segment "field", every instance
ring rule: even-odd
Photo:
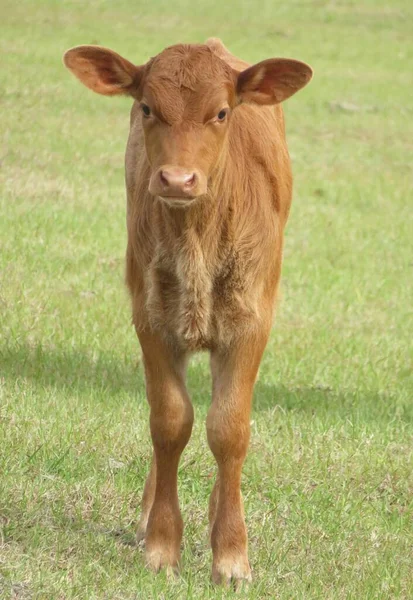
[[[175,581],[145,571],[142,548],[133,543],[140,498],[150,455],[147,408],[139,347],[130,322],[129,302],[123,281],[126,236],[123,155],[128,129],[129,99],[96,96],[81,86],[62,66],[61,57],[66,48],[83,43],[100,43],[141,64],[167,45],[219,36],[233,52],[252,62],[276,55],[306,60],[316,70],[313,83],[284,105],[295,179],[294,203],[287,231],[282,292],[272,336],[263,361],[255,394],[250,452],[244,468],[243,487],[254,581],[242,597],[288,599],[409,599],[413,597],[413,261],[412,164],[413,160],[412,37],[413,8],[409,0],[306,0],[246,2],[120,1],[2,0],[0,95],[1,111],[0,338],[0,597],[5,600],[227,598],[234,593],[210,585],[211,554],[207,542],[207,503],[215,467],[206,442],[205,418],[211,397],[207,356],[194,357],[188,379],[196,414],[195,430],[180,467],[180,500],[185,524],[182,575]]]

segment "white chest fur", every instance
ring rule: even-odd
[[[207,262],[199,239],[194,232],[188,231],[182,241],[174,247],[173,252],[159,244],[148,270],[146,280],[146,305],[149,321],[153,327],[164,332],[178,341],[180,345],[192,349],[205,346],[210,336],[213,300],[213,274],[211,266]]]

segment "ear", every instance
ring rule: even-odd
[[[276,58],[265,60],[256,64],[243,71],[238,75],[237,82],[237,93],[239,98],[243,101],[252,102],[263,105],[277,104],[287,99],[303,87],[311,80],[313,73],[312,69],[307,64],[291,59]]]
[[[137,93],[144,69],[144,67],[136,66],[113,51],[104,47],[89,45],[82,45],[70,49],[64,54],[63,61],[66,67],[87,87],[100,94],[107,95],[114,95],[118,94],[133,95]]]

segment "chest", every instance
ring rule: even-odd
[[[253,320],[259,318],[259,299],[263,287],[252,276],[250,261],[238,248],[230,244],[209,246],[207,251],[201,240],[194,235],[187,243],[177,244],[172,250],[159,242],[147,272],[145,285],[146,295],[145,304],[150,325],[163,333],[176,344],[189,351],[212,349],[215,345],[228,345],[233,336]]]

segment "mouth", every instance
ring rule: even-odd
[[[171,207],[176,208],[185,208],[190,206],[194,204],[201,196],[189,197],[182,198],[184,197],[165,196],[157,195],[157,199],[158,198],[164,203]]]

